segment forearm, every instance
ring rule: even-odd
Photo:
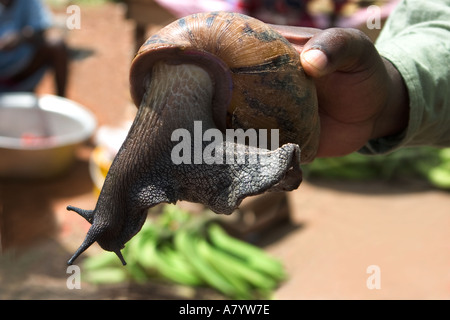
[[[388,60],[384,59],[383,60],[389,80],[389,93],[386,105],[375,120],[373,131],[370,139],[375,139],[398,134],[405,130],[408,124],[409,116],[409,102],[407,89],[402,77],[398,70]]]
[[[27,26],[22,29],[20,33],[21,43],[26,43],[39,44],[43,42],[44,38],[45,30],[36,30],[31,27]]]
[[[401,3],[388,20],[376,44],[379,53],[397,69],[405,84],[408,100],[408,123],[404,130],[397,134],[382,136],[372,140],[360,151],[364,153],[387,153],[402,147],[427,145],[443,147],[450,146],[450,88],[450,70],[446,64],[450,59],[450,7],[443,1],[436,1],[424,2],[411,0]]]
[[[13,50],[23,44],[31,44],[34,46],[39,46],[43,43],[44,39],[44,31],[36,31],[31,28],[26,27],[21,30],[17,32],[8,34],[1,38],[0,39],[0,50],[9,51]]]

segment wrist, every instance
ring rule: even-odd
[[[375,139],[395,135],[400,133],[406,129],[409,119],[409,105],[407,89],[402,77],[396,68],[387,60],[383,58],[383,62],[385,66],[388,76],[388,93],[386,102],[375,121],[374,127],[372,132],[371,139]]]

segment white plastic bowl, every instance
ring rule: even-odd
[[[56,96],[50,95],[37,95],[30,93],[9,93],[0,95],[0,177],[17,178],[44,178],[56,176],[64,172],[72,165],[75,158],[75,150],[77,146],[90,138],[96,129],[97,122],[93,114],[88,110],[74,101]]]

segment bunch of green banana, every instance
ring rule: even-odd
[[[268,298],[270,294],[286,276],[284,269],[280,261],[272,257],[259,248],[230,236],[225,231],[218,223],[213,222],[206,225],[203,233],[187,228],[180,229],[174,236],[174,244],[177,249],[191,265],[195,271],[207,284],[229,297],[239,299]]]
[[[304,175],[308,178],[318,178],[351,180],[391,179],[405,177],[414,177],[427,180],[432,185],[437,188],[450,190],[450,148],[420,147],[415,148],[404,148],[387,155],[375,155],[369,156],[357,153],[353,153],[346,156],[334,158],[320,158],[309,164],[303,166]]]
[[[172,205],[166,205],[157,221],[147,221],[142,229],[128,244],[122,252],[128,263],[124,268],[113,254],[105,253],[99,256],[88,257],[83,266],[87,271],[88,276],[86,280],[98,283],[131,280],[142,282],[157,278],[181,285],[198,287],[205,286],[213,288],[229,298],[242,299],[269,298],[271,293],[286,277],[286,273],[280,261],[272,257],[260,248],[230,236],[219,223],[204,216],[195,216]],[[211,213],[207,211],[207,217],[211,217]],[[108,280],[110,276],[114,278]]]
[[[439,164],[429,169],[426,173],[427,177],[431,184],[438,188],[443,189],[450,190],[450,148],[444,148],[439,151],[438,155],[440,162]]]

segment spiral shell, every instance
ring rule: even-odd
[[[130,73],[131,95],[135,104],[139,106],[145,91],[146,78],[151,79],[151,71],[154,63],[161,60],[171,64],[191,63],[201,66],[210,74],[214,87],[214,97],[212,105],[215,123],[219,129],[231,128],[256,129],[279,129],[279,146],[288,143],[295,143],[300,146],[302,164],[313,160],[317,151],[320,129],[315,88],[313,82],[306,76],[301,65],[299,54],[287,40],[265,23],[245,15],[226,12],[212,12],[191,15],[173,22],[149,38],[141,47],[132,63]]]

